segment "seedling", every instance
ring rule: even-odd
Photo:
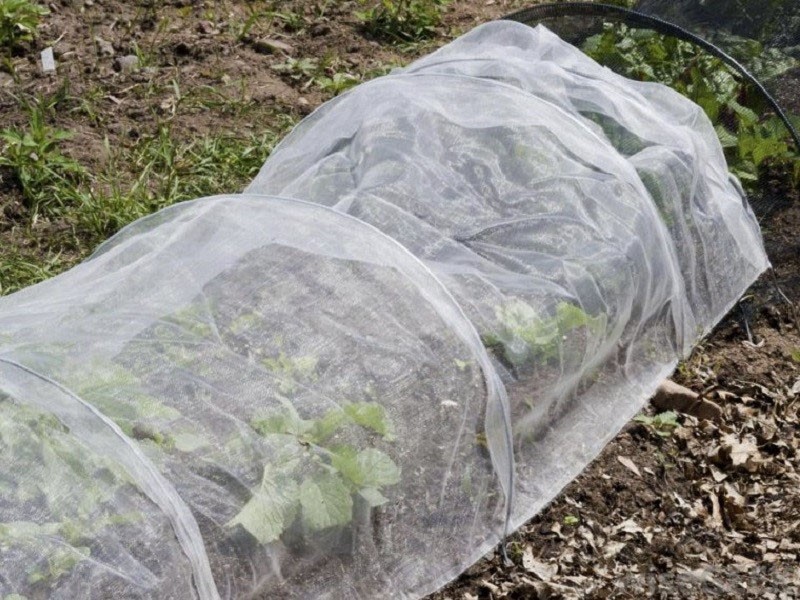
[[[386,487],[397,484],[400,479],[400,470],[393,460],[381,450],[371,447],[359,449],[337,440],[337,433],[362,431],[389,441],[394,440],[393,427],[381,405],[367,402],[346,404],[341,408],[332,409],[317,419],[303,419],[289,402],[279,411],[252,421],[252,427],[276,445],[277,458],[264,468],[261,483],[239,513],[227,524],[231,527],[240,525],[261,543],[266,544],[277,540],[290,528],[298,528],[305,535],[335,527],[347,526],[354,518],[354,501],[358,498],[372,509],[389,501],[382,493]]]
[[[639,415],[634,418],[635,421],[643,424],[661,437],[670,437],[674,431],[680,424],[677,419],[677,414],[673,411],[666,411],[653,416],[645,415]]]
[[[578,306],[565,302],[559,303],[556,308],[555,315],[551,317],[542,317],[539,311],[521,300],[514,300],[505,305],[497,307],[496,314],[499,325],[495,333],[487,333],[482,336],[483,344],[491,350],[505,363],[513,368],[519,368],[536,361],[546,362],[558,357],[564,338],[570,333],[583,328],[589,332],[602,332],[605,327],[605,316],[590,316]]]
[[[333,95],[337,95],[344,91],[351,88],[359,83],[359,79],[355,76],[348,73],[343,73],[339,72],[334,74],[330,77],[324,76],[316,78],[317,85],[324,91]]]
[[[331,94],[336,95],[354,86],[360,82],[359,78],[347,72],[334,72],[336,59],[327,58],[321,61],[311,58],[303,58],[297,59],[289,58],[285,61],[271,66],[274,70],[286,76],[291,80],[302,84],[302,89],[307,89],[314,84],[323,91]]]
[[[0,0],[0,46],[11,47],[20,42],[34,39],[40,18],[50,13],[47,9],[27,0]]]

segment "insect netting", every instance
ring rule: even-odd
[[[715,129],[731,172],[738,178],[765,234],[765,244],[774,268],[770,278],[761,281],[741,304],[744,329],[755,311],[800,295],[800,279],[792,266],[798,251],[796,242],[781,235],[771,235],[772,230],[792,225],[791,208],[800,198],[800,23],[800,3],[795,0],[619,0],[619,6],[588,2],[566,2],[529,7],[507,18],[533,26],[541,24],[618,74],[639,80],[668,85],[702,107]]]
[[[730,174],[715,127],[699,106],[663,84],[634,82],[603,67],[546,28],[505,21],[486,24],[407,68],[359,86],[312,113],[281,143],[244,194],[200,199],[163,210],[124,229],[83,263],[56,278],[0,299],[0,581],[0,595],[34,598],[420,598],[454,577],[552,499],[642,406],[660,382],[768,266],[758,227],[738,179]]]

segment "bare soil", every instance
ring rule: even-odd
[[[484,559],[431,599],[460,598],[795,598],[800,597],[800,311],[800,204],[796,190],[778,190],[784,199],[762,223],[774,268],[681,367],[675,379],[722,407],[723,420],[713,423],[681,414],[675,431],[661,431],[642,423],[631,423],[557,500],[507,541],[512,564],[504,565],[498,552]],[[51,3],[38,40],[18,48],[11,59],[15,75],[0,71],[0,121],[3,127],[25,126],[27,117],[18,99],[64,95],[51,125],[74,133],[65,151],[92,171],[101,169],[109,159],[107,147],[127,147],[169,122],[171,134],[185,140],[213,133],[256,132],[286,114],[299,119],[332,95],[304,78],[295,79],[273,68],[291,57],[323,60],[328,75],[343,71],[361,78],[392,65],[405,64],[480,23],[520,9],[524,4],[507,0],[457,0],[448,7],[437,38],[401,48],[372,40],[359,29],[357,2],[300,0],[273,3],[283,12],[301,18],[257,23],[247,31],[248,4],[240,1],[61,0]],[[62,269],[88,255],[94,242],[72,223],[43,217],[31,225],[18,189],[6,178],[0,180],[0,244],[21,248],[34,260],[59,255]],[[41,73],[38,52],[53,45],[58,66],[57,74]],[[128,56],[136,56],[138,65],[130,71],[124,66]]]

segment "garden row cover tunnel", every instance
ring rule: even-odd
[[[452,579],[550,501],[643,405],[659,383],[768,266],[757,224],[736,180],[729,175],[715,130],[700,108],[666,86],[630,81],[600,66],[547,29],[507,21],[486,24],[409,67],[355,88],[310,115],[281,143],[245,193],[183,202],[134,223],[106,242],[91,258],[60,276],[0,300],[0,590],[0,598],[346,598],[421,597]]]

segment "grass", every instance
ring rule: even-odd
[[[236,136],[226,134],[200,137],[181,142],[177,140],[169,126],[163,124],[154,135],[144,137],[131,148],[109,153],[112,157],[106,169],[97,177],[93,189],[77,189],[72,213],[81,229],[101,239],[111,234],[129,222],[174,203],[199,197],[237,191],[253,178],[278,140],[281,131],[270,130],[260,135]],[[132,181],[122,184],[117,180],[123,164],[139,175]]]
[[[0,296],[12,293],[30,285],[36,284],[57,274],[71,263],[62,254],[48,254],[44,258],[38,253],[30,252],[26,253],[14,248],[4,248],[0,253]]]
[[[47,113],[53,106],[43,100],[39,99],[27,105],[29,120],[26,129],[8,128],[0,130],[0,140],[3,144],[3,151],[0,155],[0,166],[10,171],[12,180],[20,189],[24,203],[35,217],[40,211],[49,209],[60,202],[63,189],[79,183],[84,179],[86,172],[80,164],[63,154],[60,149],[61,143],[70,138],[71,133],[47,125]]]
[[[0,246],[0,294],[7,294],[55,275],[92,251],[95,246],[130,222],[174,203],[209,195],[238,192],[254,177],[276,143],[295,121],[287,114],[272,114],[267,118],[271,125],[258,134],[223,133],[185,138],[169,118],[162,119],[155,131],[126,146],[119,146],[106,139],[104,153],[107,159],[100,167],[88,168],[67,155],[63,147],[73,137],[55,125],[56,114],[68,105],[62,93],[58,98],[17,100],[27,111],[28,121],[25,126],[0,130],[0,181],[21,204],[21,214],[13,216],[12,242]],[[87,107],[76,99],[75,110],[84,114]]]

